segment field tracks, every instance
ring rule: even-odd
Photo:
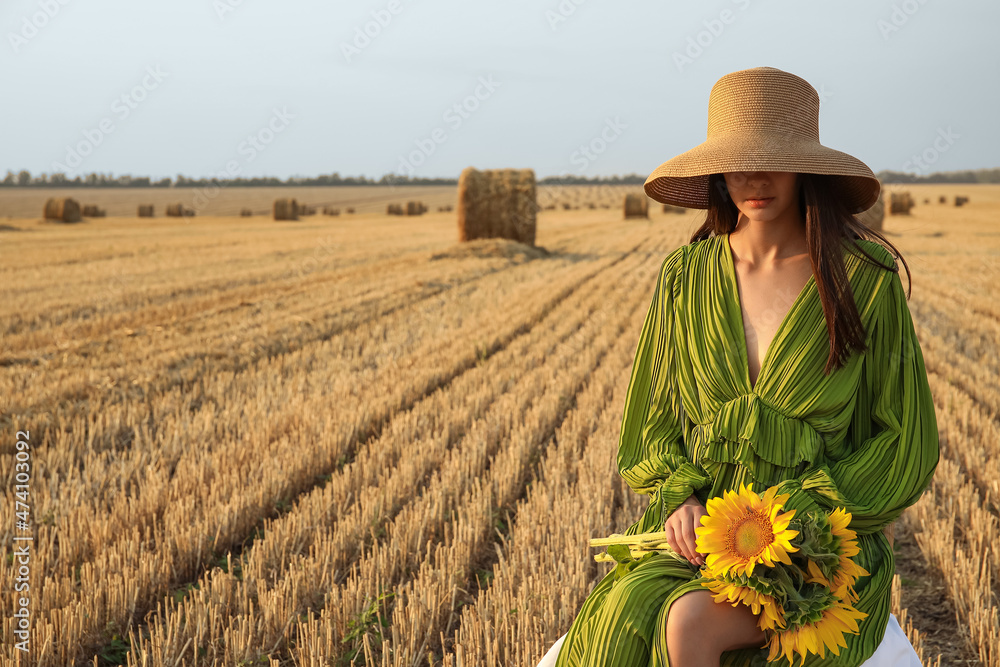
[[[367,491],[362,491],[346,514],[329,526],[330,541],[323,544],[324,553],[317,553],[319,541],[326,537],[326,528],[315,535],[308,559],[300,566],[307,569],[294,577],[300,584],[289,579],[280,580],[279,573],[263,573],[270,566],[263,554],[288,554],[288,546],[270,537],[301,534],[303,525],[294,525],[304,513],[325,511],[338,503],[325,493],[336,493],[337,486],[332,481],[323,489],[323,498],[318,495],[301,502],[294,513],[281,518],[288,530],[273,526],[265,530],[266,537],[251,551],[250,562],[242,568],[245,578],[249,569],[275,579],[282,588],[277,588],[268,596],[274,605],[258,605],[262,610],[273,608],[276,613],[273,624],[267,623],[274,633],[287,625],[287,614],[279,613],[292,600],[300,594],[291,595],[285,587],[316,589],[318,581],[322,581],[321,591],[335,586],[338,567],[356,558],[363,547],[366,533],[373,532],[378,536],[381,531],[380,522],[391,520],[400,508],[418,518],[404,522],[406,526],[420,524],[403,537],[411,541],[405,559],[417,559],[422,549],[434,539],[441,539],[435,523],[449,518],[462,483],[471,483],[473,477],[489,467],[488,458],[500,444],[501,438],[495,428],[510,429],[510,414],[519,414],[544,385],[536,372],[536,386],[532,392],[512,390],[510,385],[525,386],[516,365],[511,368],[510,365],[520,361],[528,368],[537,365],[543,369],[553,346],[559,346],[568,333],[580,326],[580,319],[588,312],[574,295],[565,305],[552,310],[545,320],[548,324],[532,329],[530,337],[518,340],[518,345],[499,354],[489,356],[484,367],[473,372],[467,383],[465,376],[426,404],[415,408],[414,421],[426,422],[429,419],[418,414],[452,414],[460,420],[460,427],[473,418],[479,418],[471,433],[465,434],[457,456],[448,456],[445,465],[429,483],[423,482],[423,493],[416,499],[430,509],[423,514],[410,509],[414,505],[398,499],[399,507],[384,499],[386,495],[408,500],[416,485],[420,485],[425,471],[421,459],[434,464],[436,451],[445,455],[453,449],[440,436],[424,444],[415,438],[420,434],[401,427],[389,426],[382,439],[397,438],[396,448],[406,446],[407,457],[398,471],[385,470],[385,478],[373,482],[382,486],[370,486]],[[475,413],[476,403],[482,409],[490,402],[477,399],[472,405],[468,398],[460,398],[456,404],[456,394],[459,397],[470,397],[484,377],[496,388],[489,390],[495,393],[508,392],[503,395],[504,409],[490,408],[495,417],[481,417]],[[393,559],[394,553],[380,551],[381,547],[376,546],[376,555],[365,555],[360,562],[365,563],[382,557],[377,554],[390,553],[386,559],[389,576],[400,576],[406,567]],[[372,470],[376,465],[362,465],[363,461],[349,471],[345,468],[343,478],[345,483],[361,468]],[[591,280],[586,299],[595,301],[593,293],[602,281]],[[248,645],[250,650],[259,650],[260,646],[272,644],[269,637]],[[439,480],[450,469],[457,478],[448,485]],[[386,443],[377,441],[365,451],[382,451]],[[328,519],[323,516],[310,521],[309,527]],[[198,613],[192,597],[191,608],[184,615]],[[442,489],[443,496],[436,496],[427,489]],[[506,419],[499,426],[486,426],[499,419]],[[397,529],[389,531],[398,540],[402,534]],[[397,517],[391,525],[398,526],[404,519]],[[455,438],[464,435],[460,429],[455,429]],[[174,657],[169,654],[163,659],[168,662]],[[542,348],[531,353],[531,346]],[[497,368],[509,369],[499,374]],[[271,615],[271,611],[262,611],[263,615]],[[348,491],[339,492],[342,499]],[[212,573],[221,577],[219,570]],[[463,412],[473,411],[472,416]],[[557,336],[552,338],[554,328]]]

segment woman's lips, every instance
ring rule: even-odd
[[[747,202],[751,207],[756,208],[763,208],[767,206],[774,198],[770,196],[769,198],[759,199],[748,199]]]

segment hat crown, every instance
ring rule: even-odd
[[[712,88],[709,99],[708,138],[725,134],[754,134],[791,135],[819,143],[819,94],[807,81],[793,74],[771,67],[758,67],[734,72],[721,77]]]

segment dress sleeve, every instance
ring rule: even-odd
[[[651,530],[662,530],[662,521],[694,492],[712,481],[706,472],[687,458],[683,439],[685,414],[677,388],[677,377],[674,367],[674,334],[675,304],[679,288],[678,276],[683,258],[683,246],[674,251],[664,260],[650,306],[641,331],[626,397],[617,460],[619,474],[636,493],[650,495],[650,507],[643,523]]]
[[[817,505],[826,510],[842,507],[852,514],[851,528],[861,534],[876,532],[897,518],[908,507],[915,503],[929,484],[939,459],[939,442],[935,411],[922,354],[898,272],[890,276],[870,325],[868,348],[865,352],[863,382],[867,382],[871,419],[871,435],[839,460],[827,462],[779,485],[779,492],[791,494],[785,508],[815,509]]]

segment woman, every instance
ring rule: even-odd
[[[645,666],[703,667],[764,665],[766,640],[748,606],[718,603],[696,581],[705,556],[696,550],[696,532],[707,500],[746,483],[759,493],[772,486],[790,495],[784,509],[829,511],[841,506],[851,513],[861,553],[853,559],[870,574],[857,580],[857,609],[867,614],[838,656],[809,654],[805,666],[890,667],[920,664],[888,607],[895,559],[884,529],[920,497],[938,462],[938,432],[922,356],[892,253],[868,236],[884,238],[852,217],[876,203],[880,185],[868,167],[855,158],[818,143],[818,94],[804,79],[780,70],[763,66],[722,76],[710,92],[708,141],[660,165],[645,182],[645,193],[658,202],[708,210],[706,221],[687,244],[671,252],[664,261],[640,337],[626,399],[617,461],[620,474],[635,492],[650,495],[649,507],[625,534],[667,531],[669,543],[689,564],[658,554],[618,578],[614,569],[593,588],[569,630],[542,661],[556,667]]]

